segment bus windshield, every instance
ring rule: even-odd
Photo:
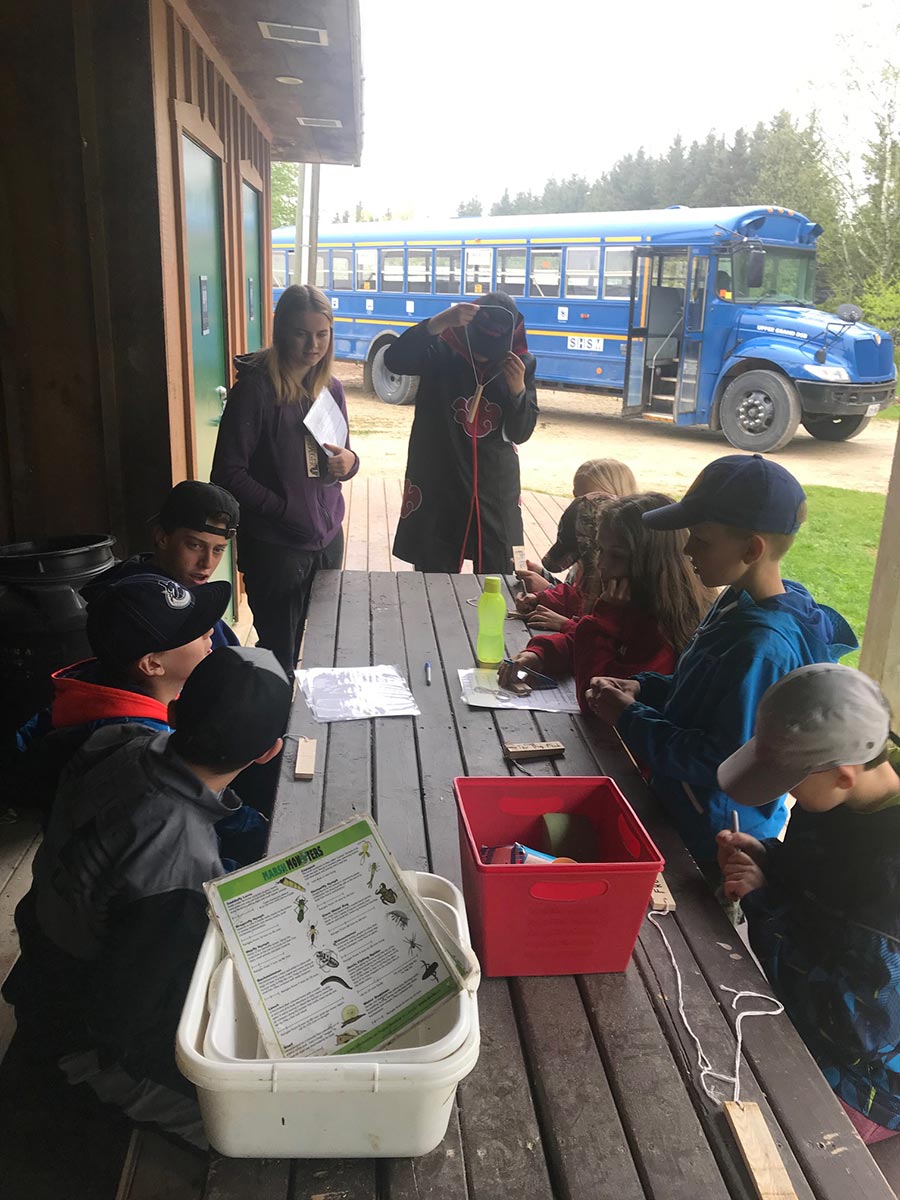
[[[757,287],[748,287],[747,280],[750,255],[746,253],[736,253],[732,256],[733,298],[736,302],[759,302],[765,300],[775,303],[788,303],[812,305],[814,296],[815,264],[815,253],[767,246],[762,283]],[[719,271],[727,269],[727,260],[720,258]]]

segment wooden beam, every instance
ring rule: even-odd
[[[880,684],[895,714],[900,713],[900,535],[900,439],[895,444],[892,468],[860,659],[860,668]]]
[[[754,1102],[725,1102],[723,1108],[753,1182],[759,1200],[797,1200],[797,1194],[791,1182],[759,1105]]]

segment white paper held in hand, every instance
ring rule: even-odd
[[[323,388],[304,419],[304,424],[320,447],[321,447],[330,458],[334,452],[325,449],[326,444],[346,448],[348,436],[348,425],[343,413],[328,388]]]

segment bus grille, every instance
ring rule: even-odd
[[[891,373],[893,363],[889,339],[882,339],[881,345],[876,344],[874,337],[854,340],[854,352],[857,376],[862,379],[880,379],[887,378]]]

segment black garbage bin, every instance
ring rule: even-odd
[[[31,714],[47,705],[51,699],[50,673],[92,654],[85,635],[85,603],[78,591],[83,585],[112,566],[114,538],[110,535],[84,534],[0,546],[0,732],[4,742]]]

